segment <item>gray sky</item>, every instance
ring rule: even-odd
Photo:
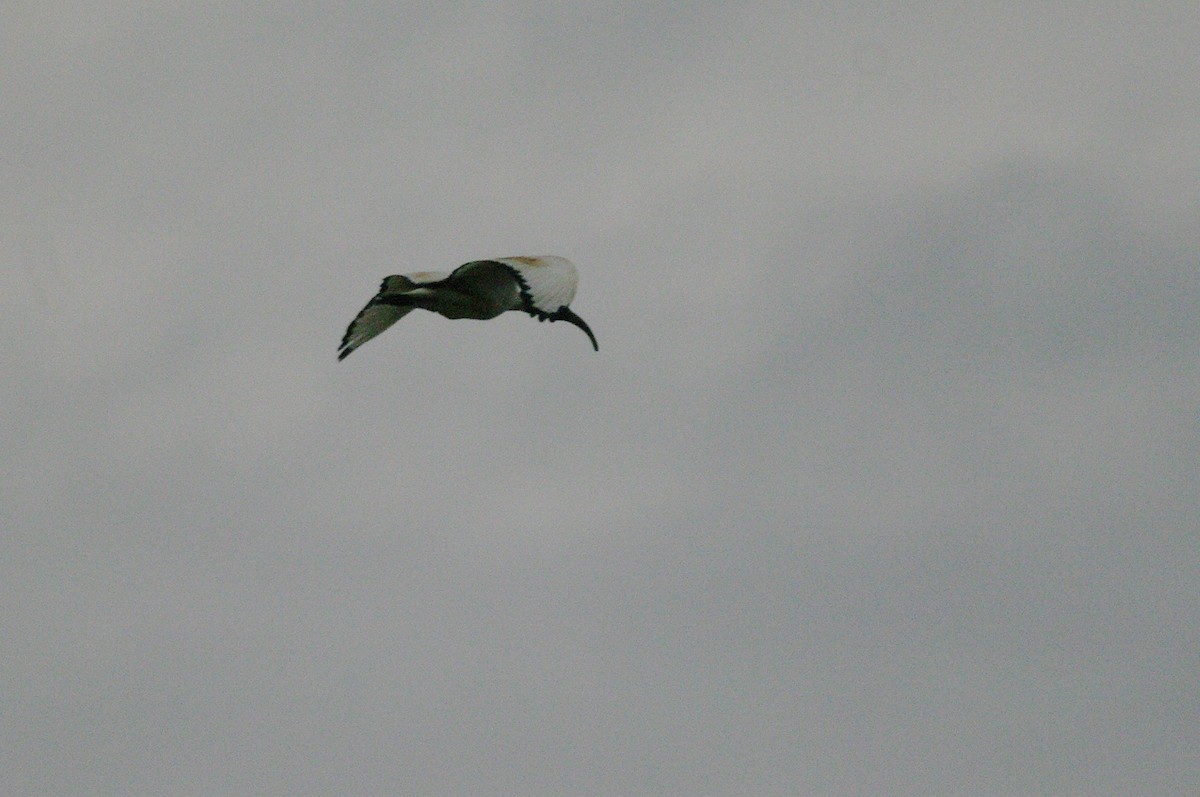
[[[983,12],[943,3],[539,4],[16,2],[0,6],[0,368],[0,599],[0,793],[16,797],[94,795],[1186,795],[1200,787],[1200,14],[1194,2],[993,3]],[[579,331],[514,314],[482,324],[415,313],[339,365],[335,345],[383,276],[514,254],[564,254],[581,268],[575,309],[598,334],[599,355]]]

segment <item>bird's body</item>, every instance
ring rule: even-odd
[[[451,272],[423,272],[385,277],[378,294],[363,308],[349,326],[339,347],[339,361],[414,309],[425,309],[451,319],[490,319],[508,311],[523,311],[541,321],[565,320],[581,328],[588,336],[597,352],[598,344],[589,327],[567,307],[574,297],[578,279],[574,265],[564,257],[545,256],[541,257],[510,257],[468,262]]]

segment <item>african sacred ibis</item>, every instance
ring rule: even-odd
[[[598,343],[588,325],[568,307],[574,297],[578,280],[575,266],[565,258],[553,256],[536,257],[509,257],[468,262],[448,274],[441,272],[423,272],[385,277],[378,294],[368,302],[349,325],[339,347],[339,361],[366,342],[376,336],[415,308],[431,311],[450,319],[489,319],[511,310],[525,312],[541,321],[566,321],[582,329],[598,352]]]

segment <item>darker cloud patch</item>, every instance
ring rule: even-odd
[[[912,206],[895,201],[886,237],[867,254],[865,279],[838,316],[837,335],[857,345],[881,350],[906,350],[983,364],[1002,357],[1051,364],[1138,345],[1177,351],[1200,334],[1200,323],[1192,311],[1200,297],[1200,272],[1189,247],[1148,229],[1141,212],[1110,182],[1063,168],[1027,164],[1004,167]]]

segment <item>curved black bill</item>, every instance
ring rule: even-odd
[[[588,336],[593,346],[595,351],[599,350],[598,343],[594,335],[587,324],[577,315],[566,306],[564,305],[555,313],[550,316],[552,320],[564,320],[582,329]]]

